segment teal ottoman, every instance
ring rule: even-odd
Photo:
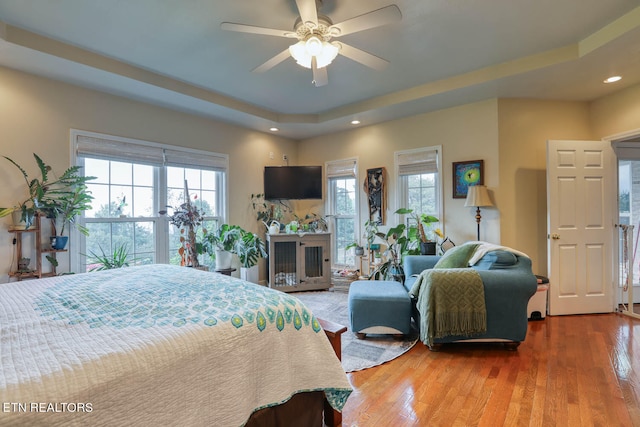
[[[406,290],[401,283],[393,281],[359,280],[352,282],[349,288],[348,303],[351,329],[360,339],[365,338],[367,334],[409,334],[411,329],[411,317],[412,313],[411,300]]]

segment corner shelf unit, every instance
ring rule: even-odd
[[[24,279],[35,278],[50,277],[56,275],[56,266],[51,263],[51,270],[47,272],[42,272],[42,255],[49,255],[56,260],[57,253],[62,252],[67,252],[67,249],[59,250],[53,249],[50,247],[44,247],[41,239],[42,231],[41,216],[37,214],[33,226],[27,229],[19,226],[11,226],[7,231],[15,234],[16,244],[16,254],[18,262],[23,256],[23,237],[25,233],[33,234],[34,238],[33,245],[35,245],[36,260],[35,258],[36,265],[35,269],[22,271],[18,270],[9,272],[9,277],[13,277],[20,281]]]
[[[269,287],[285,292],[291,292],[326,289],[331,287],[330,233],[304,233],[300,234],[267,234],[268,248]]]

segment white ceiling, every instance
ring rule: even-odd
[[[640,82],[640,0],[324,0],[320,11],[336,23],[395,3],[403,14],[402,22],[341,37],[341,41],[391,61],[383,71],[373,70],[340,55],[328,68],[329,85],[317,88],[311,84],[312,72],[299,66],[290,58],[261,75],[250,71],[292,44],[290,39],[223,31],[219,24],[226,21],[286,30],[291,29],[298,15],[295,0],[0,0],[0,65],[171,108],[210,117],[266,132],[271,125],[279,127],[283,136],[300,139],[347,129],[355,117],[365,125],[495,97],[512,97],[588,101]],[[601,81],[613,73],[624,76],[620,83],[605,85]]]

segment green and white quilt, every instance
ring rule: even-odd
[[[179,425],[242,426],[254,410],[279,404],[301,391],[323,390],[334,408],[341,410],[352,389],[342,368],[317,320],[307,308],[293,296],[230,277],[188,268],[165,265],[150,265],[0,285],[0,403],[0,425]]]

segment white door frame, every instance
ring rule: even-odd
[[[617,168],[612,147],[608,141],[549,140],[547,144],[548,220],[548,259],[550,283],[549,315],[600,313],[611,312],[615,310],[614,295],[615,278],[613,256],[616,239],[613,232],[616,209],[612,206],[617,199],[615,178]]]
[[[614,149],[615,154],[617,149],[627,146],[640,149],[640,129],[636,129],[612,135],[602,139],[605,141],[609,141]],[[620,285],[622,281],[620,275],[619,268],[615,268],[615,288],[614,292],[615,302],[616,311],[620,305],[625,303],[624,299],[625,293]],[[633,304],[640,294],[640,287],[634,287],[632,283],[628,295],[628,299],[632,300],[626,302]],[[640,316],[633,312],[633,307],[627,306],[627,309],[623,309],[622,313],[633,317],[640,318]],[[613,251],[614,265],[618,266],[620,262],[620,255],[618,250]],[[618,186],[619,178],[617,174],[619,168],[616,166],[616,194],[620,194]],[[619,207],[616,205],[616,218],[619,218]],[[616,155],[616,164],[619,165],[617,154]],[[631,259],[631,263],[636,260]],[[638,231],[635,229],[634,234]],[[634,297],[634,290],[636,296]]]

